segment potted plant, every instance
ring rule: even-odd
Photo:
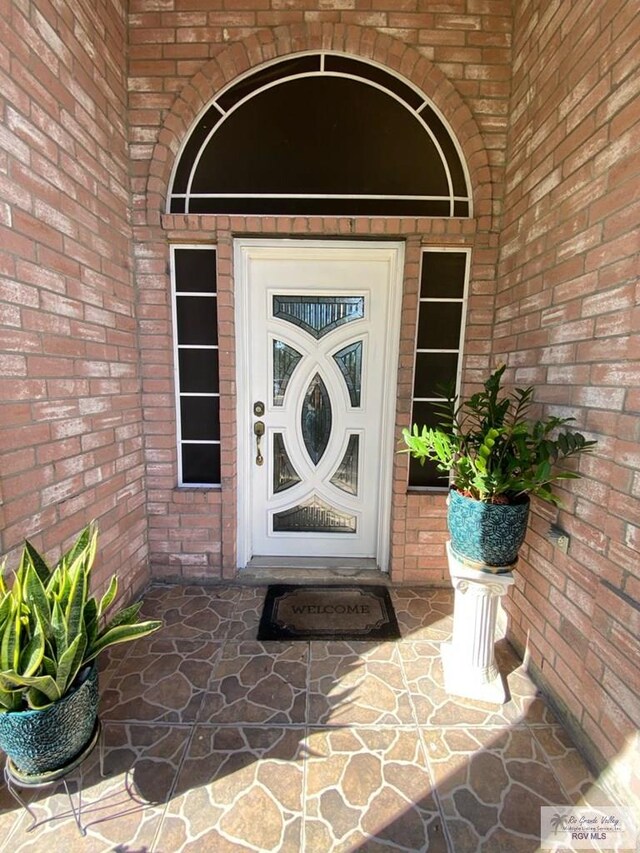
[[[8,754],[14,774],[34,781],[59,776],[86,751],[97,731],[98,677],[94,659],[107,647],[148,635],[162,626],[160,621],[137,621],[141,602],[128,606],[105,619],[117,595],[118,583],[114,575],[100,601],[89,594],[90,576],[96,553],[98,532],[95,524],[89,524],[52,569],[30,542],[26,541],[12,585],[8,586],[4,577],[4,564],[0,573],[0,748]]]
[[[508,694],[496,663],[494,643],[498,601],[514,582],[512,570],[526,533],[531,495],[556,505],[560,503],[552,488],[555,481],[579,477],[576,472],[555,469],[556,462],[592,449],[595,442],[586,440],[580,433],[560,429],[571,419],[554,417],[531,422],[528,417],[533,394],[531,387],[503,394],[500,386],[506,366],[502,366],[487,379],[482,390],[460,404],[453,392],[445,393],[446,401],[438,407],[441,421],[435,428],[415,427],[403,430],[404,448],[422,463],[430,459],[451,480],[447,520],[450,536],[447,548],[450,575],[454,591],[453,637],[440,646],[445,688],[449,693],[478,700],[499,703],[506,702]]]
[[[561,503],[551,487],[558,480],[577,478],[579,474],[569,470],[558,470],[555,466],[559,461],[590,450],[596,442],[587,440],[580,432],[557,431],[572,419],[553,417],[532,422],[528,418],[534,388],[517,389],[508,394],[501,391],[501,383],[505,368],[504,364],[487,379],[482,390],[460,404],[454,393],[446,393],[447,401],[439,407],[441,422],[434,428],[414,426],[402,432],[407,451],[422,463],[431,459],[451,480],[447,521],[454,555],[472,565],[485,568],[503,568],[513,566],[526,533],[531,495],[556,505]]]

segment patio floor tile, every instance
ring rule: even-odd
[[[215,662],[221,646],[207,639],[193,640],[172,639],[164,636],[164,631],[160,632],[123,647],[122,658],[101,696],[100,715],[104,720],[184,723],[194,721],[213,672]]]
[[[532,730],[524,724],[509,728],[423,729],[423,736],[449,835],[456,853],[476,853],[480,851],[538,851],[541,806],[570,804]]]
[[[303,767],[300,730],[288,728],[214,728],[197,726],[185,760],[178,777],[176,792],[168,810],[156,844],[156,850],[214,851],[264,850],[297,853],[302,850],[303,792]]]
[[[419,641],[414,643],[400,644],[399,648],[417,720],[421,725],[446,726],[507,725],[518,720],[521,714],[516,702],[512,699],[503,705],[499,705],[451,696],[444,690],[444,681],[439,646],[431,642]]]
[[[37,814],[38,826],[29,834],[30,819],[0,782],[0,851],[150,853],[235,853],[239,851],[309,853],[424,851],[431,853],[528,853],[539,850],[540,805],[611,804],[507,641],[497,642],[496,659],[509,687],[509,701],[499,706],[451,696],[444,691],[439,645],[451,635],[452,592],[445,590],[391,589],[403,639],[379,643],[326,641],[262,643],[255,640],[265,588],[158,585],[145,593],[145,615],[164,619],[165,627],[155,635],[109,650],[101,662],[101,714],[105,755],[104,778],[100,772],[98,747],[83,766],[83,820],[88,834],[80,836],[61,784],[23,793]]]
[[[396,643],[382,643],[378,645],[355,642],[312,642],[309,671],[309,709],[308,722],[314,724],[341,725],[401,725],[413,723],[414,717]]]
[[[305,744],[309,756],[305,792],[306,814],[305,829],[306,849],[322,851],[384,850],[445,852],[447,848],[438,807],[432,792],[433,786],[418,733],[414,730],[351,727],[347,729],[311,730]]]
[[[223,645],[213,670],[210,688],[203,699],[197,722],[218,723],[249,724],[253,723],[272,724],[305,723],[307,661],[308,651],[306,644],[260,643],[256,641],[229,642]]]
[[[141,611],[141,618],[150,619],[163,619],[162,636],[181,639],[199,639],[205,636],[210,639],[226,639],[228,633],[231,616],[242,591],[239,587],[208,588],[200,586],[177,587],[154,585],[145,594],[144,601]]]
[[[451,592],[445,589],[398,588],[391,588],[391,596],[402,638],[413,641],[421,639],[435,641],[446,640],[450,634],[452,629],[453,598]]]

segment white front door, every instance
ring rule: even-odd
[[[236,244],[236,312],[239,449],[238,556],[241,567],[253,556],[342,558],[375,558],[383,569],[388,561],[390,506],[403,250],[400,243],[238,240]]]

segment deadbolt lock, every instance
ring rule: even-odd
[[[265,404],[261,401],[255,401],[253,408],[253,412],[256,417],[262,417],[265,412]]]

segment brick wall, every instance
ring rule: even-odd
[[[130,199],[126,109],[126,59],[127,25],[124,0],[95,0],[91,3],[3,0],[0,4],[0,485],[0,549],[15,566],[17,551],[25,535],[54,559],[92,517],[98,519],[102,535],[94,582],[100,587],[114,570],[120,574],[125,588],[138,589],[146,578],[146,534],[136,322],[130,260]]]
[[[573,482],[563,494],[566,508],[557,514],[539,506],[534,517],[510,605],[512,634],[520,647],[528,649],[532,663],[573,724],[574,732],[600,766],[610,763],[606,776],[619,786],[623,803],[640,796],[637,731],[640,726],[640,559],[640,395],[640,356],[638,295],[640,134],[639,67],[640,6],[616,0],[552,4],[533,0],[515,3],[513,96],[511,102],[504,227],[502,232],[494,340],[495,360],[507,360],[513,382],[536,385],[536,397],[546,412],[575,417],[577,426],[599,440],[595,454],[580,461],[581,480]],[[550,521],[557,521],[571,536],[568,556],[553,547],[545,535]]]
[[[490,359],[499,216],[501,212],[510,72],[510,3],[502,0],[456,0],[435,5],[427,12],[417,0],[382,0],[363,10],[360,0],[328,4],[320,0],[221,2],[213,5],[205,0],[132,0],[130,7],[130,114],[134,181],[136,277],[139,294],[152,571],[158,576],[215,579],[235,571],[235,429],[232,237],[245,234],[275,235],[400,237],[408,240],[398,411],[398,434],[409,421],[420,245],[466,245],[474,248],[466,358],[469,375],[485,373]],[[405,76],[421,88],[445,114],[458,138],[470,168],[476,214],[475,221],[239,217],[163,216],[170,172],[179,148],[198,113],[224,84],[262,62],[300,50],[337,50],[377,61]],[[218,242],[225,348],[221,352],[223,497],[216,491],[176,490],[175,404],[171,350],[171,307],[167,271],[169,242]],[[406,496],[406,456],[397,459],[394,481],[392,577],[396,581],[446,583],[444,497]]]

